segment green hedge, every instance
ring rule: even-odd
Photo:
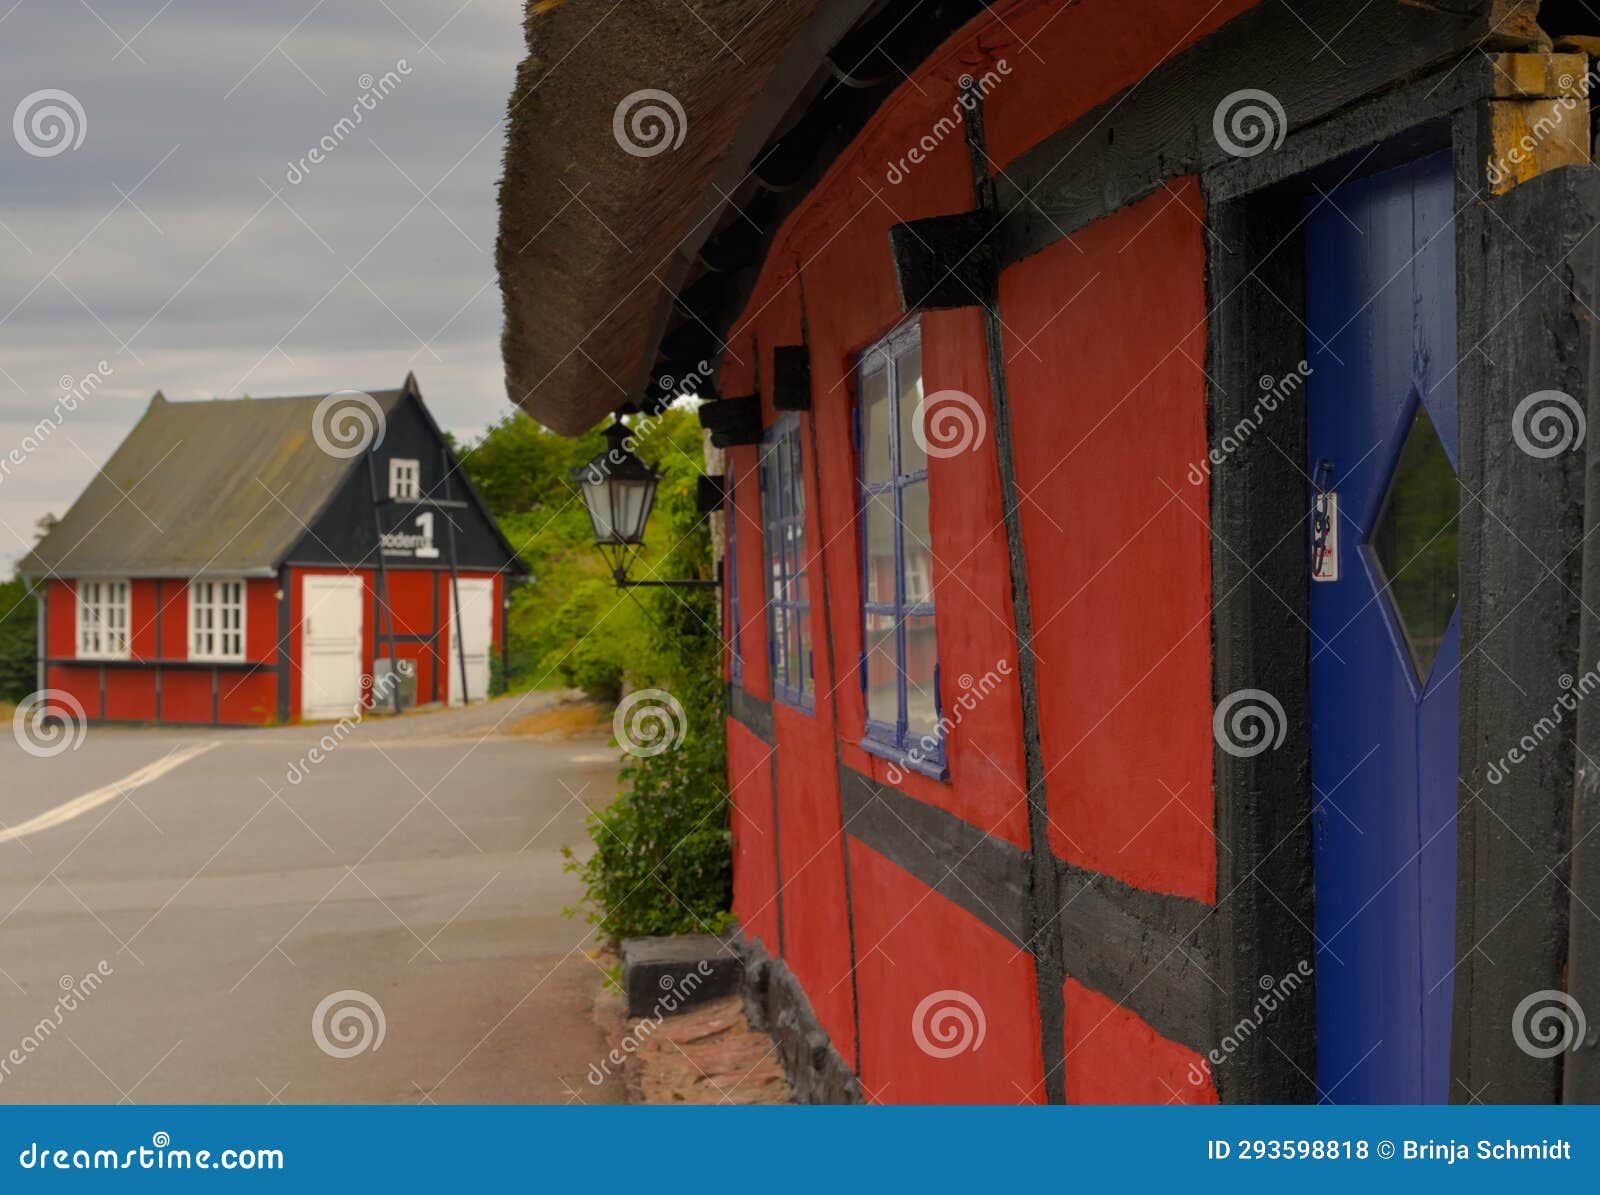
[[[0,700],[16,704],[36,689],[36,599],[30,594],[26,583],[18,578],[0,584]]]

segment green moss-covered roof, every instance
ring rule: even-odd
[[[158,393],[134,428],[57,525],[19,564],[23,574],[73,576],[191,576],[199,574],[252,575],[274,572],[360,457],[343,458],[322,450],[313,435],[315,412],[325,395],[171,403]],[[405,391],[368,391],[387,417]]]

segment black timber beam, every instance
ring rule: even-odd
[[[993,233],[995,216],[985,209],[927,218],[896,224],[889,232],[891,254],[902,307],[908,314],[922,311],[981,305],[992,288],[998,270]]]
[[[811,407],[811,383],[809,349],[803,345],[776,345],[773,350],[773,406],[778,411],[809,411]]]
[[[759,397],[754,394],[704,403],[697,410],[702,427],[711,432],[713,445],[722,448],[760,443],[763,432]]]

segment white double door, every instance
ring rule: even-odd
[[[463,705],[464,700],[479,701],[488,697],[494,609],[492,579],[463,579],[453,585],[446,581],[452,613],[448,646],[448,692],[450,705]],[[463,655],[465,659],[465,686],[462,682]],[[454,593],[459,590],[459,611]]]

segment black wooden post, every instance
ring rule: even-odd
[[[390,680],[391,700],[394,713],[401,713],[401,696],[398,681],[398,659],[396,653],[392,610],[389,605],[387,573],[382,544],[383,531],[379,511],[379,493],[374,458],[375,445],[366,453],[366,466],[369,484],[370,506],[375,536],[376,567],[378,582],[379,622],[381,627],[385,627],[391,673]],[[377,670],[374,666],[374,684]]]

